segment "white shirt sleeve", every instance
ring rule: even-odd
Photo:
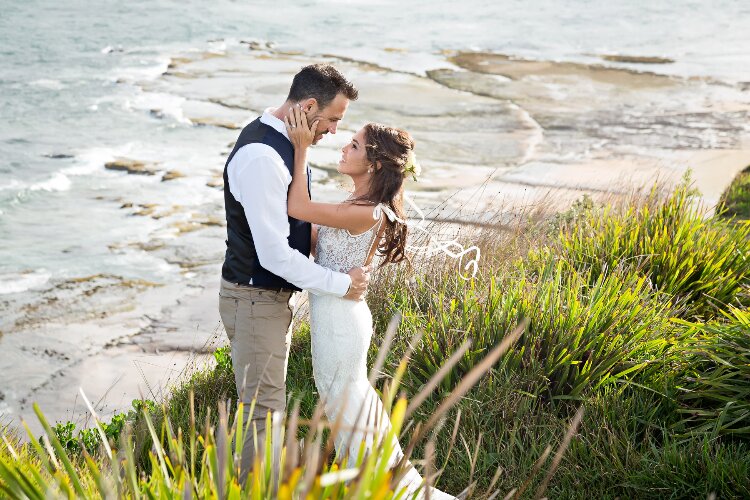
[[[282,159],[274,149],[264,144],[254,143],[241,147],[229,163],[227,173],[230,191],[234,197],[243,207],[253,238],[257,255],[262,267],[298,287],[317,295],[326,294],[342,297],[346,293],[352,281],[348,274],[336,272],[318,265],[298,251],[291,248],[288,243],[289,229],[287,209],[287,194],[292,178]]]

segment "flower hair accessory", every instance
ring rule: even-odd
[[[416,181],[421,174],[421,167],[417,161],[414,151],[410,150],[408,154],[406,163],[404,166],[402,171],[404,175],[410,174],[415,182]]]

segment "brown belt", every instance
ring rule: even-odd
[[[291,288],[276,287],[256,285],[252,285],[243,283],[237,283],[237,285],[242,287],[249,288],[271,291],[279,293],[293,293],[297,290],[289,289]]]

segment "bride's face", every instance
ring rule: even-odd
[[[343,174],[356,177],[366,174],[370,165],[367,160],[365,148],[365,132],[363,127],[353,136],[351,140],[342,150],[342,155],[338,167],[338,171]]]

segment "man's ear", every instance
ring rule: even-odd
[[[309,98],[300,102],[300,105],[303,111],[307,113],[314,112],[316,112],[318,107],[317,104],[317,100],[314,98]]]

